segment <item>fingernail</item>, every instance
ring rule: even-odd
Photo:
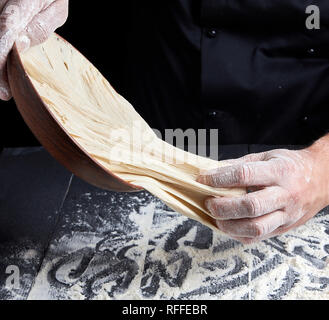
[[[23,35],[16,41],[16,45],[19,51],[19,52],[23,53],[27,51],[30,47],[31,42],[29,38],[25,35]]]
[[[204,184],[206,183],[206,177],[203,175],[199,175],[196,181],[199,183]]]
[[[197,179],[197,183],[198,182],[202,184],[207,184],[208,182],[210,171],[208,170],[200,170],[199,175]]]

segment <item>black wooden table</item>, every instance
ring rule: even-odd
[[[285,235],[253,245],[245,246],[224,236],[214,233],[209,229],[171,210],[146,191],[132,194],[107,192],[89,185],[73,176],[54,160],[41,148],[4,150],[0,158],[0,299],[329,299],[329,212],[327,208],[305,225]],[[248,153],[274,149],[269,146],[256,146],[241,145],[222,147],[220,151],[222,159],[239,157]]]

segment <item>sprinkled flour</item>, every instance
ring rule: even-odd
[[[170,210],[162,203],[146,192],[130,195],[101,192],[84,194],[68,201],[57,236],[53,241],[28,299],[70,299],[77,300],[92,299],[96,300],[113,299],[280,299],[329,299],[329,221],[327,212],[323,212],[302,227],[285,235],[250,246],[245,246],[224,236],[216,234],[204,226]]]

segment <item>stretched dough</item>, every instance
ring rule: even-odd
[[[135,110],[132,105],[116,92],[96,68],[68,43],[61,38],[54,34],[47,42],[32,48],[22,55],[23,64],[30,78],[40,95],[55,117],[65,128],[74,140],[99,163],[124,180],[133,184],[144,188],[162,200],[171,208],[218,231],[212,218],[204,206],[204,201],[208,196],[229,197],[238,196],[244,193],[244,189],[217,189],[200,184],[195,181],[201,169],[211,169],[225,165],[225,162],[219,162],[204,158],[185,152],[170,145],[159,139],[148,125]]]

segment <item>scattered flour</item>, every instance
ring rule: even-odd
[[[112,206],[96,208],[104,213],[102,222],[91,231],[76,230],[69,234],[64,234],[52,243],[49,253],[28,299],[69,299],[78,300],[135,299],[257,299],[328,299],[329,287],[329,259],[328,214],[320,214],[305,225],[285,235],[250,246],[245,246],[224,236],[218,235],[201,225],[171,211],[155,198],[143,195],[138,195],[115,214],[110,211],[104,214]],[[74,214],[65,222],[73,226],[83,226],[81,221],[88,212],[93,195],[85,194],[87,205],[79,203],[79,212],[85,212],[78,220]],[[135,202],[139,205],[135,208],[131,202]],[[119,199],[120,203],[126,199]]]

